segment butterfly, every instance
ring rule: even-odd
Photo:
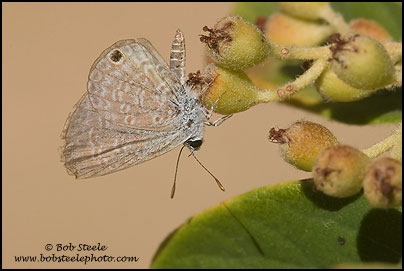
[[[119,41],[102,52],[91,67],[88,78],[87,91],[78,102],[66,121],[61,137],[64,141],[61,150],[61,159],[69,173],[79,179],[101,176],[128,168],[159,156],[183,144],[194,154],[203,144],[204,125],[217,126],[230,116],[225,116],[213,122],[208,122],[211,114],[202,104],[200,97],[209,85],[203,90],[199,92],[195,91],[186,79],[185,67],[186,55],[184,34],[178,29],[171,47],[169,66],[148,40],[140,38]],[[208,171],[215,179],[220,188],[225,190],[218,180]],[[175,180],[172,195],[175,190]]]

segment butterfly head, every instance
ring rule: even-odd
[[[191,138],[184,143],[192,152],[194,151],[198,151],[200,148],[203,142],[203,138]]]

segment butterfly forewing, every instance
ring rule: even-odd
[[[69,173],[74,175],[78,178],[85,178],[103,175],[117,171],[153,158],[165,153],[183,143],[184,137],[178,127],[184,125],[179,117],[180,111],[176,94],[182,87],[175,75],[170,72],[167,65],[150,43],[145,40],[126,40],[118,42],[103,52],[93,65],[90,72],[87,92],[75,106],[74,112],[70,114],[62,134],[64,141],[61,156]]]
[[[172,86],[173,94],[177,97],[182,94],[177,93],[183,91],[183,85],[180,79],[182,79],[176,75],[178,75],[176,71],[172,69],[171,64],[169,68],[168,66],[162,57],[159,53],[154,47],[147,39],[140,38],[135,40],[144,47],[148,53],[152,56],[151,60],[153,61],[156,66],[157,70],[161,77],[168,85]],[[170,65],[171,63],[171,55],[170,57]]]
[[[134,40],[125,40],[116,43],[102,53],[100,57],[96,60],[89,74],[88,91],[90,100],[92,104],[102,117],[116,124],[141,129],[173,129],[173,120],[179,113],[177,106],[177,100],[175,94],[175,87],[180,87],[167,80],[169,72],[166,68],[166,64],[158,62],[152,54],[145,47]]]

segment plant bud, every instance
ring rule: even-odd
[[[363,185],[365,194],[369,202],[376,208],[390,208],[398,206],[402,204],[402,163],[392,158],[386,157],[379,159],[372,164],[367,171],[365,176]]]
[[[313,177],[315,186],[317,190],[321,191],[327,195],[334,197],[342,198],[352,196],[358,193],[361,189],[363,180],[367,167],[370,162],[370,159],[360,151],[352,147],[344,145],[339,145],[337,146],[329,147],[320,153],[313,169]]]
[[[380,41],[391,41],[393,40],[391,36],[380,24],[375,21],[361,18],[362,19],[357,19],[350,22],[350,25],[351,29],[361,34],[366,35]]]
[[[355,88],[347,84],[339,78],[332,69],[328,68],[323,71],[323,72],[320,76],[315,82],[315,86],[317,90],[324,99],[329,101],[346,102],[350,102],[362,99],[370,95],[377,90],[363,90]]]
[[[370,90],[382,88],[392,83],[394,79],[395,70],[391,58],[381,43],[374,39],[364,35],[355,34],[343,40],[338,40],[331,46],[332,56],[332,68],[339,78],[349,85],[355,88]]]
[[[277,2],[277,4],[281,10],[282,11],[287,14],[293,16],[303,19],[314,20],[320,19],[321,17],[321,13],[322,13],[324,9],[328,8],[328,2]]]
[[[319,124],[307,121],[298,121],[287,129],[281,129],[277,130],[273,128],[270,130],[269,139],[271,142],[280,143],[280,148],[281,154],[284,160],[302,170],[307,171],[311,171],[316,159],[321,151],[328,147],[333,146],[338,144],[338,142],[334,135],[325,127]]]
[[[289,46],[294,45],[304,47],[308,47],[320,45],[328,37],[333,33],[333,28],[327,24],[323,24],[311,21],[297,19],[297,18],[289,16],[283,13],[275,13],[269,18],[264,26],[264,31],[270,41],[275,44]]]
[[[202,29],[209,34],[207,36],[201,35],[201,41],[207,44],[209,56],[211,57],[216,65],[233,70],[244,70],[257,64],[263,60],[269,55],[270,49],[269,43],[264,34],[259,30],[257,26],[244,20],[240,17],[226,17],[222,19],[211,29],[206,26]]]
[[[259,91],[248,77],[243,71],[236,71],[227,69],[210,64],[205,69],[203,77],[212,82],[210,86],[202,95],[202,101],[205,107],[209,109],[213,106],[213,111],[220,114],[231,114],[247,110],[247,109],[256,104],[259,103]]]

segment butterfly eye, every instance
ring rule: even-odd
[[[110,55],[109,57],[111,61],[115,63],[119,63],[120,61],[123,57],[123,56],[122,52],[118,50],[114,50]]]
[[[186,142],[192,149],[197,150],[200,148],[203,142],[201,139],[193,140],[191,139]]]

